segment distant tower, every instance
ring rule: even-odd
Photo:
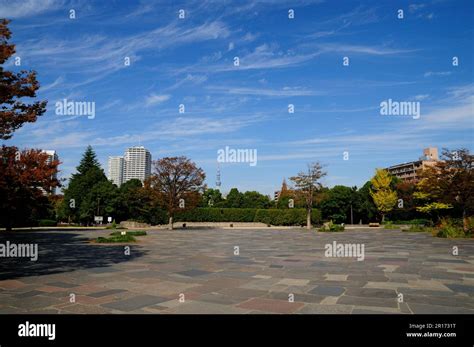
[[[217,189],[220,189],[221,183],[221,176],[220,167],[218,163],[217,167],[216,180],[216,185]]]

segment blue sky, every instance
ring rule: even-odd
[[[35,123],[26,125],[6,142],[12,145],[57,150],[61,160],[61,177],[66,178],[73,173],[86,146],[93,145],[105,171],[108,155],[122,155],[126,147],[141,144],[150,150],[154,159],[165,156],[187,155],[206,171],[208,186],[214,187],[217,164],[217,151],[228,146],[235,149],[257,149],[259,164],[221,163],[222,191],[228,191],[232,187],[271,194],[280,187],[282,179],[294,175],[312,161],[323,162],[328,173],[323,183],[329,186],[339,184],[360,186],[370,178],[376,168],[417,159],[428,146],[473,149],[474,112],[473,51],[474,2],[441,0],[399,1],[313,1],[309,0],[197,1],[0,1],[0,16],[12,19],[11,28],[22,66],[16,67],[12,58],[6,63],[9,69],[35,69],[42,86],[37,97],[49,100],[47,113]],[[63,99],[95,102],[96,115],[93,120],[83,116],[64,116],[55,114],[55,102]],[[421,118],[380,115],[380,102],[388,100],[420,102]],[[185,9],[185,19],[178,19],[179,9]],[[294,9],[295,19],[288,19],[288,9]],[[178,113],[179,104],[185,104],[185,114]],[[69,19],[70,9],[75,9],[76,19]],[[397,18],[399,8],[404,10],[404,19]],[[288,113],[288,104],[294,104],[295,113]],[[343,57],[349,57],[349,66],[343,66]],[[453,57],[459,57],[458,67],[452,64]],[[343,151],[349,152],[349,160],[343,160]],[[234,57],[239,57],[240,66],[234,66]],[[130,67],[124,64],[125,57],[130,57]]]

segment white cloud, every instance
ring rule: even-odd
[[[164,102],[170,99],[171,96],[166,94],[165,95],[151,94],[145,98],[145,104],[147,107],[156,105]]]
[[[10,19],[34,16],[42,13],[60,8],[63,4],[63,1],[53,0],[40,0],[42,1],[34,0],[0,0],[0,18],[6,18]]]
[[[229,87],[216,86],[212,87],[208,87],[209,90],[216,92],[220,92],[228,94],[249,95],[256,95],[272,97],[298,96],[307,96],[322,95],[327,94],[323,92],[315,91],[297,87],[285,87],[281,89],[269,89],[257,88],[235,87]]]
[[[425,73],[424,72],[424,77],[439,76],[448,76],[452,74],[452,72],[450,71],[443,71],[437,72],[429,71]]]
[[[415,52],[416,50],[397,49],[384,46],[375,46],[359,45],[355,45],[334,43],[322,44],[316,45],[325,53],[330,53],[334,52],[341,53],[360,54],[373,55],[396,55],[406,53]]]

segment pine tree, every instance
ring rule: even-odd
[[[64,191],[64,198],[61,213],[62,217],[77,222],[88,223],[92,222],[94,215],[94,209],[93,204],[101,204],[100,199],[95,188],[96,184],[97,185],[108,181],[97,159],[94,151],[90,145],[86,149],[79,164],[76,169],[77,173],[73,174],[69,182],[68,186]],[[92,195],[97,196],[94,202],[90,200]],[[102,199],[105,200],[104,196]]]
[[[96,155],[92,147],[93,146],[88,145],[79,165],[76,169],[78,173],[83,174],[84,174],[89,170],[95,168],[100,168],[100,165],[96,157]]]

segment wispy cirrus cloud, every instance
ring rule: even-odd
[[[214,86],[210,86],[206,88],[213,92],[228,94],[247,95],[254,95],[272,97],[284,97],[291,96],[289,97],[300,96],[308,96],[323,95],[327,93],[319,91],[310,90],[305,88],[297,87],[284,87],[280,89],[253,88],[243,87],[236,87]]]
[[[145,104],[147,107],[156,105],[164,102],[170,99],[172,97],[168,94],[162,94],[164,95],[154,94],[155,93],[148,95],[145,99]]]
[[[49,11],[56,10],[60,8],[64,5],[64,1],[60,0],[43,0],[39,1],[35,0],[0,0],[0,18],[8,18],[10,19],[28,17],[38,15]]]
[[[351,54],[374,55],[378,56],[389,55],[398,55],[407,53],[411,53],[417,51],[417,49],[403,49],[393,48],[385,46],[380,46],[358,45],[338,43],[328,43],[324,44],[318,44],[317,47],[324,53],[340,53]]]
[[[18,55],[28,57],[31,65],[60,69],[65,73],[73,74],[80,77],[80,82],[71,86],[75,86],[96,81],[108,75],[126,67],[124,61],[125,57],[129,57],[132,63],[136,63],[140,58],[141,53],[152,50],[158,52],[166,48],[170,48],[185,44],[210,40],[227,37],[230,32],[224,23],[215,21],[193,26],[181,26],[173,22],[163,27],[133,35],[121,37],[111,37],[104,35],[89,35],[74,39],[60,39],[48,37],[20,42],[17,46]]]

